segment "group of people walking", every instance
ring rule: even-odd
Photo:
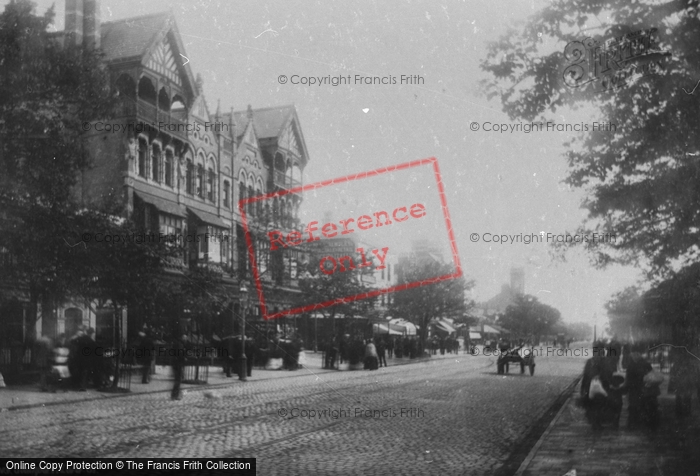
[[[396,338],[385,335],[378,335],[371,339],[367,339],[358,335],[352,336],[345,334],[330,339],[320,348],[324,353],[324,368],[337,369],[339,364],[348,364],[352,366],[363,364],[365,369],[373,370],[383,366],[387,366],[387,358],[400,358],[407,357],[414,358],[420,355],[421,347],[417,337],[406,337],[400,336]]]
[[[581,387],[581,401],[586,410],[586,415],[594,429],[599,430],[608,422],[613,428],[619,428],[623,405],[623,396],[627,395],[628,405],[628,427],[632,429],[644,426],[655,431],[660,423],[660,415],[658,397],[661,393],[660,387],[664,380],[664,375],[653,367],[638,349],[613,342],[609,344],[594,343],[594,354],[585,364]],[[700,362],[684,348],[674,349],[668,391],[675,393],[676,403],[675,413],[678,418],[683,419],[691,414],[691,406],[692,394],[697,391],[700,400]]]
[[[37,340],[35,347],[35,361],[39,371],[41,391],[56,391],[58,387],[67,388],[71,387],[80,391],[86,391],[88,384],[92,382],[97,388],[106,386],[110,375],[110,370],[103,360],[96,358],[98,344],[95,339],[95,329],[81,326],[73,336],[66,338],[65,334],[59,335],[55,341],[44,335]]]
[[[441,355],[445,355],[445,353],[458,353],[460,345],[458,340],[451,336],[444,337],[434,336],[429,340],[429,348],[432,354],[433,355],[437,355],[438,349]]]

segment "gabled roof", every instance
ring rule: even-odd
[[[298,116],[294,105],[287,105],[283,106],[257,109],[252,109],[253,122],[253,126],[257,139],[261,141],[276,139],[281,135],[291,122],[295,122],[295,133],[297,134],[298,144],[302,149],[304,157],[301,158],[304,162],[308,161],[308,150],[306,146]],[[245,131],[249,122],[248,115],[248,110],[244,111],[234,111],[234,121],[236,125],[236,130],[237,140]]]
[[[173,14],[169,12],[158,13],[109,22],[101,23],[101,48],[105,55],[105,61],[109,63],[119,63],[137,61],[145,65],[148,61],[159,43],[170,32],[176,60],[180,59],[179,54],[185,55],[185,50]],[[190,90],[193,98],[199,94],[189,63],[184,64],[177,61],[178,68],[184,80],[184,86]]]
[[[139,58],[143,57],[163,31],[169,28],[173,22],[171,12],[161,12],[154,14],[102,23],[101,28],[101,47],[106,56],[105,60],[109,62],[117,60],[123,60]]]
[[[253,121],[256,134],[259,139],[265,139],[278,137],[280,135],[292,116],[295,115],[295,108],[292,104],[285,106],[257,109],[253,109]],[[242,126],[248,123],[247,111],[234,111],[234,119],[237,125]],[[238,130],[244,130],[243,126]]]

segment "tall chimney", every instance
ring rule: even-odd
[[[65,23],[66,45],[70,44],[80,46],[83,44],[83,0],[66,0]]]
[[[93,49],[100,48],[101,40],[101,30],[100,26],[101,22],[100,9],[100,4],[99,0],[83,0],[84,9],[83,18],[83,38],[84,46],[88,49]]]

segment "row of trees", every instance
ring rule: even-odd
[[[489,46],[481,68],[490,75],[482,84],[489,98],[497,97],[512,120],[534,121],[552,119],[554,113],[586,107],[600,113],[600,120],[616,124],[615,130],[604,134],[589,131],[570,141],[565,156],[570,170],[564,183],[587,192],[583,206],[589,214],[575,234],[599,233],[615,235],[616,239],[608,243],[593,243],[587,248],[595,264],[602,268],[614,263],[635,265],[646,273],[643,287],[650,290],[635,297],[644,312],[616,312],[631,303],[629,290],[615,297],[609,306],[617,313],[611,324],[613,332],[627,325],[657,325],[662,322],[676,329],[676,339],[696,339],[699,325],[695,292],[699,278],[697,263],[700,253],[700,137],[697,133],[700,123],[694,86],[700,76],[700,21],[698,1],[674,2],[610,0],[593,1],[561,0],[551,4]],[[619,88],[602,91],[595,82],[576,88],[569,87],[564,80],[564,71],[572,59],[565,56],[565,45],[591,37],[601,45],[608,39],[650,28],[657,28],[658,45],[651,45],[670,54],[661,64],[660,71]],[[600,51],[590,62],[599,60],[607,53]],[[571,244],[563,244],[559,251],[563,254]]]

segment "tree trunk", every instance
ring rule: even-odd
[[[114,378],[112,384],[112,388],[117,388],[119,383],[120,368],[121,358],[121,339],[122,331],[121,327],[122,323],[122,318],[119,306],[116,304],[114,304],[114,319],[116,320],[114,328],[115,330],[115,347],[117,351],[115,362]]]

